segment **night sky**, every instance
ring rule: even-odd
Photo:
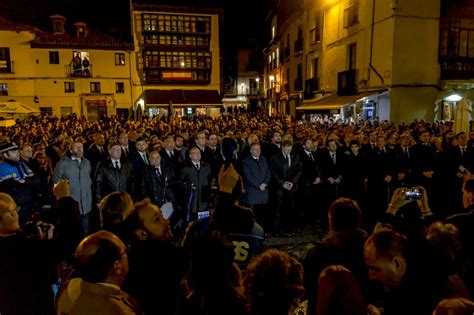
[[[13,21],[33,25],[45,31],[51,31],[50,14],[60,14],[66,17],[67,24],[71,29],[73,23],[80,20],[95,28],[113,32],[117,34],[129,34],[129,0],[0,0],[0,14]],[[217,7],[224,8],[224,32],[223,43],[225,47],[247,46],[247,42],[255,43],[260,40],[264,25],[263,0],[241,0],[237,1],[225,0],[136,0],[141,3],[172,4]]]

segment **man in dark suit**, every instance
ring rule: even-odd
[[[369,156],[368,181],[367,185],[368,193],[370,197],[368,219],[369,228],[375,223],[379,215],[386,209],[391,196],[392,189],[394,189],[393,184],[395,181],[396,169],[394,166],[394,152],[386,147],[386,140],[385,136],[377,136],[377,146]]]
[[[269,166],[265,158],[261,154],[261,145],[258,143],[252,143],[250,147],[250,155],[245,158],[242,165],[243,169],[243,181],[245,192],[243,200],[245,204],[251,207],[254,211],[258,223],[262,224],[265,230],[269,223],[269,218],[267,205],[269,200],[269,191],[268,187],[271,180],[271,174]]]
[[[411,151],[412,155],[413,169],[413,182],[414,186],[423,186],[427,191],[430,195],[433,173],[433,164],[435,153],[434,148],[430,146],[430,132],[426,130],[421,132],[419,139],[420,139],[420,142],[414,145]]]
[[[293,144],[291,141],[283,141],[281,150],[273,156],[271,166],[274,189],[274,194],[276,198],[274,225],[275,230],[278,234],[281,222],[288,223],[286,228],[290,228],[295,225],[297,218],[297,213],[295,213],[295,200],[296,192],[298,191],[297,186],[302,173],[302,166],[298,155],[292,152]]]
[[[208,144],[205,149],[203,155],[202,160],[210,165],[211,169],[211,176],[213,180],[217,180],[218,175],[221,167],[224,162],[218,142],[218,138],[216,133],[210,133],[208,139]]]
[[[89,161],[90,162],[92,171],[91,174],[95,174],[96,173],[98,164],[106,159],[108,155],[107,151],[104,147],[105,142],[105,138],[103,134],[101,133],[97,133],[94,137],[94,143],[86,150],[85,155],[85,156]]]
[[[146,138],[144,137],[139,137],[136,142],[135,146],[136,146],[137,151],[132,154],[131,157],[131,164],[132,162],[133,169],[136,174],[140,174],[140,172],[150,164],[148,158],[147,150],[148,148],[148,143]]]
[[[170,185],[174,178],[173,170],[167,165],[161,163],[161,157],[159,153],[155,151],[149,152],[149,159],[150,165],[143,170],[141,174],[141,179],[140,192],[136,191],[139,196],[141,192],[143,198],[148,197],[152,203],[161,207],[164,203],[173,201],[174,197]]]
[[[322,202],[325,206],[325,210],[339,195],[339,190],[341,182],[344,169],[345,161],[345,156],[338,148],[335,140],[329,140],[327,143],[327,151],[321,151],[321,163],[322,167],[321,175],[324,182],[325,190],[325,197]],[[321,215],[320,220],[321,224],[326,224],[327,220],[327,211],[323,211],[320,215]]]
[[[118,142],[120,143],[122,150],[121,160],[129,160],[131,159],[131,155],[136,151],[130,144],[129,146],[129,141],[127,133],[123,132],[118,137]]]
[[[410,140],[408,135],[405,134],[400,136],[400,145],[395,147],[395,151],[394,152],[396,161],[397,181],[397,187],[412,187],[412,167],[413,169],[412,154],[410,144]]]
[[[315,144],[309,137],[303,141],[302,149],[300,152],[300,158],[302,166],[302,173],[299,185],[300,191],[300,195],[299,199],[302,218],[306,224],[313,224],[317,218],[320,203],[315,203],[314,200],[319,200],[322,196],[321,185],[322,187],[321,172],[321,168],[318,160],[313,153]]]
[[[467,146],[468,140],[465,132],[461,132],[456,135],[456,145],[447,150],[448,162],[448,183],[446,183],[446,188],[452,193],[445,194],[445,197],[450,199],[449,203],[452,214],[459,212],[463,209],[462,200],[462,189],[464,177],[469,176],[474,172],[474,149]]]
[[[186,206],[191,216],[196,216],[198,212],[205,211],[208,206],[210,191],[210,184],[211,170],[209,164],[201,161],[201,150],[197,147],[190,148],[190,158],[191,162],[183,168],[181,175],[181,181],[188,190],[186,194]]]
[[[98,164],[95,180],[95,203],[98,205],[102,198],[112,192],[116,191],[129,193],[131,196],[133,193],[133,171],[131,163],[127,161],[120,161],[121,153],[121,148],[120,144],[112,144],[109,148],[109,152],[110,158]]]
[[[171,168],[176,175],[179,171],[179,153],[180,152],[175,149],[175,141],[173,136],[169,134],[166,138],[163,145],[163,149],[160,152],[161,159],[163,162],[163,164],[165,164],[170,168]]]
[[[266,156],[267,160],[271,162],[274,155],[280,152],[281,150],[281,134],[279,131],[275,131],[272,136],[271,142],[267,147],[265,151]]]

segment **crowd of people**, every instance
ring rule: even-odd
[[[136,120],[113,117],[93,122],[72,115],[68,117],[31,117],[2,132],[0,147],[0,237],[8,257],[0,265],[0,314],[6,314],[319,314],[432,314],[444,314],[455,308],[472,314],[473,272],[472,242],[474,191],[474,131],[454,133],[452,122],[430,123],[416,120],[408,124],[372,121],[358,123],[296,121],[291,117],[244,113],[223,115],[217,118],[198,116],[165,120],[158,117]],[[300,258],[276,250],[266,250],[265,237],[298,235],[303,228],[318,225],[327,234],[321,242],[308,247]]]

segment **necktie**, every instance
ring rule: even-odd
[[[128,156],[129,152],[128,154],[128,150],[126,147],[124,150],[125,156]]]
[[[115,164],[115,168],[118,170],[120,170],[120,167],[118,163],[120,162],[116,161],[114,162]]]
[[[148,165],[149,165],[148,160],[146,156],[147,155],[142,155],[142,157],[144,161],[145,164]]]
[[[336,155],[333,153],[331,153],[332,160],[335,165],[336,163]]]
[[[407,148],[404,148],[405,157],[408,158],[409,158],[409,152]]]
[[[156,173],[158,177],[161,177],[161,172],[159,167],[157,168],[156,169]]]
[[[286,159],[287,161],[288,167],[291,167],[290,155],[286,155]]]
[[[308,157],[314,162],[314,158],[312,154],[310,153],[308,153]]]
[[[99,150],[102,155],[103,152],[103,148],[101,147],[99,147]]]
[[[200,168],[199,164],[195,164],[195,167],[198,172]]]

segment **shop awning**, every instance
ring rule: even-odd
[[[385,91],[376,92],[372,91],[370,92],[363,92],[356,95],[344,96],[333,95],[321,99],[313,100],[305,100],[304,105],[296,107],[296,110],[304,111],[305,110],[340,110],[343,106],[347,105],[352,104],[365,98],[380,94]]]
[[[147,106],[168,106],[171,101],[173,106],[222,106],[222,100],[218,91],[216,90],[183,90],[181,89],[165,90],[152,89],[144,91],[144,97]]]

